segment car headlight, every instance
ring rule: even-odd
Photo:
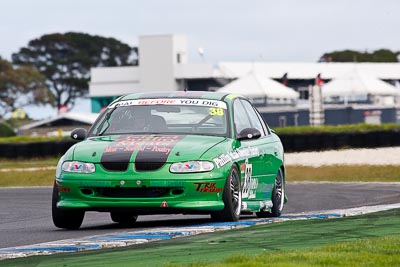
[[[92,163],[88,163],[76,161],[67,161],[62,164],[62,170],[67,172],[84,173],[91,173],[95,172],[95,165]]]
[[[62,166],[62,165],[64,161],[64,156],[62,156],[58,162],[57,164],[56,171],[56,175],[55,173],[56,178],[59,178],[61,174]]]
[[[210,171],[214,168],[214,164],[212,162],[206,161],[189,161],[187,162],[183,162],[173,163],[170,167],[170,172],[173,173],[186,173],[205,172]]]

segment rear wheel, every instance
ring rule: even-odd
[[[281,215],[283,208],[284,205],[285,189],[282,171],[280,168],[276,177],[274,188],[272,194],[272,201],[273,205],[270,212],[268,211],[264,211],[256,212],[257,217],[261,218],[272,217],[278,217]]]
[[[235,221],[239,220],[240,216],[241,208],[241,190],[239,174],[235,164],[231,169],[227,178],[224,189],[223,194],[224,209],[220,211],[216,211],[211,213],[212,218],[217,221]]]
[[[65,229],[74,230],[79,229],[83,221],[84,216],[85,212],[80,210],[66,210],[60,209],[57,207],[57,203],[59,200],[59,194],[58,187],[56,183],[55,182],[53,187],[52,204],[52,216],[53,222],[56,227]]]
[[[130,225],[135,223],[138,217],[137,215],[131,213],[125,212],[112,212],[110,213],[112,221],[115,222],[119,223],[123,225]]]

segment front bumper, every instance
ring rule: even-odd
[[[64,173],[63,178],[56,180],[59,191],[59,200],[56,206],[61,209],[76,209],[106,211],[122,209],[136,210],[138,214],[155,213],[169,213],[191,211],[211,211],[222,210],[224,207],[222,196],[226,178],[222,177],[214,177],[210,178],[211,173],[182,174],[147,175],[148,177],[141,175],[139,179],[137,175],[117,175],[108,179],[95,179],[96,175],[78,174],[72,174]]]

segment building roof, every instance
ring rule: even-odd
[[[253,71],[274,79],[281,79],[286,72],[289,79],[313,79],[320,73],[322,79],[331,79],[339,77],[353,70],[355,67],[365,74],[385,80],[400,80],[400,63],[310,63],[298,62],[294,63],[278,62],[254,62],[222,62],[217,65],[219,72],[219,76],[226,78],[235,78],[242,77]]]
[[[261,97],[278,98],[299,99],[299,93],[288,87],[265,76],[255,72],[251,72],[245,76],[238,79],[217,90],[217,92],[234,93],[243,95],[247,97]]]
[[[19,130],[26,130],[42,126],[50,125],[58,121],[65,120],[65,119],[78,122],[89,125],[92,125],[97,118],[99,114],[97,113],[77,113],[69,112],[67,113],[61,114],[53,118],[43,120],[24,125],[24,126],[20,127]]]

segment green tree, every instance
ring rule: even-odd
[[[351,50],[347,50],[337,51],[326,53],[322,55],[319,61],[322,62],[398,62],[398,58],[399,52],[393,52],[387,49],[382,49],[371,52],[373,53],[366,52],[362,52]]]
[[[7,113],[12,111],[17,108],[22,108],[26,105],[31,104],[43,104],[48,103],[52,104],[53,100],[49,94],[46,86],[44,76],[35,69],[31,67],[27,66],[16,68],[9,62],[0,57],[0,117],[3,117]]]
[[[37,39],[31,40],[26,47],[21,48],[19,52],[12,55],[13,63],[17,65],[30,65],[36,67],[46,78],[46,83],[52,96],[55,98],[55,106],[59,108],[63,106],[73,107],[76,99],[86,95],[88,91],[88,83],[90,79],[90,67],[136,65],[137,63],[137,49],[121,42],[113,38],[107,38],[81,33],[69,32],[64,34],[59,33],[44,35]]]
[[[0,137],[7,137],[14,136],[16,135],[13,129],[9,124],[4,121],[1,121],[0,119]]]
[[[390,51],[391,50],[385,49],[375,50],[371,55],[372,59],[371,62],[398,62],[398,58],[397,57],[398,53]]]

